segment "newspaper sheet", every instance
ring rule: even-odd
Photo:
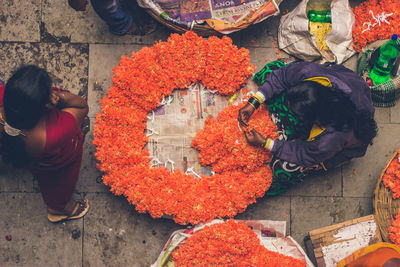
[[[232,97],[222,96],[212,91],[208,90],[200,84],[194,84],[186,90],[175,90],[172,95],[164,99],[161,106],[153,112],[148,114],[147,129],[147,135],[149,135],[149,141],[147,145],[155,167],[166,166],[171,172],[174,169],[179,169],[185,172],[189,169],[194,171],[197,175],[210,175],[212,170],[210,167],[200,165],[198,157],[198,151],[191,147],[192,140],[195,136],[198,130],[203,129],[206,118],[211,116],[217,118],[219,112],[230,104],[235,104],[243,101],[244,95],[239,92]],[[250,80],[247,89],[256,90],[256,85]]]
[[[168,21],[182,26],[188,29],[192,29],[195,24],[204,24],[205,22],[213,29],[222,33],[227,34],[245,28],[250,25],[260,22],[271,16],[279,15],[279,4],[284,0],[156,0],[137,0],[140,6],[144,8],[149,8],[162,18]]]

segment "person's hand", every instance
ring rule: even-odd
[[[51,90],[50,94],[49,105],[48,103],[48,108],[53,108],[57,107],[58,103],[59,105],[60,99],[60,92],[53,90]]]
[[[74,10],[79,11],[85,11],[88,3],[88,0],[68,0],[68,2],[69,6],[73,8]]]
[[[251,104],[247,103],[245,106],[240,109],[238,115],[238,119],[239,123],[243,126],[248,126],[248,122],[252,114],[254,113],[255,109]]]
[[[249,132],[248,131],[244,131],[244,133],[248,143],[253,146],[264,146],[264,145],[266,138],[259,133],[255,130],[254,129]]]

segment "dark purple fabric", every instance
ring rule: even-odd
[[[362,110],[368,112],[373,116],[374,108],[372,103],[370,89],[362,77],[361,77],[352,71],[340,65],[332,65],[328,66],[309,62],[294,62],[280,69],[274,71],[266,81],[259,89],[264,95],[268,99],[275,95],[285,91],[289,88],[306,79],[314,77],[325,77],[329,79],[334,87],[339,89],[348,94],[358,110]]]
[[[348,69],[340,65],[333,65],[329,66],[306,62],[296,62],[273,72],[269,78],[258,90],[263,93],[267,100],[273,96],[282,93],[292,86],[308,78],[317,77],[326,77],[331,81],[332,86],[341,90],[348,94],[358,110],[369,113],[373,118],[374,114],[374,109],[371,98],[370,89],[363,79],[355,73]],[[353,131],[337,131],[332,128],[328,128],[313,141],[308,141],[300,139],[292,140],[276,140],[272,149],[272,153],[281,159],[301,166],[308,167],[323,162],[328,169],[350,159],[363,156],[367,150],[368,144],[364,144],[355,138]]]

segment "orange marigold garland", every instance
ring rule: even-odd
[[[382,178],[383,184],[387,187],[392,191],[392,195],[394,199],[400,198],[400,158],[399,160],[400,154],[400,148],[395,158],[391,161],[388,167],[385,172],[384,176]]]
[[[218,217],[232,217],[241,212],[258,197],[261,197],[270,186],[272,174],[270,169],[264,164],[269,158],[268,154],[260,149],[253,148],[246,144],[238,128],[236,119],[239,106],[228,107],[219,117],[224,121],[208,120],[202,138],[201,133],[196,138],[195,145],[201,152],[202,162],[215,168],[215,175],[203,177],[199,179],[185,174],[178,169],[172,173],[166,168],[150,168],[150,152],[143,148],[148,140],[145,133],[147,113],[156,108],[164,97],[170,95],[174,89],[185,88],[191,84],[201,82],[208,88],[217,90],[220,94],[229,95],[246,83],[247,79],[254,70],[254,66],[250,64],[248,50],[234,46],[230,38],[211,37],[206,40],[191,32],[182,35],[174,34],[165,42],[159,42],[150,48],[146,47],[129,57],[122,57],[120,63],[113,71],[112,85],[106,97],[101,100],[101,111],[96,117],[93,142],[97,149],[96,156],[99,162],[98,167],[104,173],[103,181],[115,195],[123,195],[134,205],[139,212],[148,212],[155,218],[165,215],[172,216],[176,222],[181,224],[205,222]],[[260,119],[252,122],[257,129],[267,135],[273,135],[273,123],[261,116],[266,116],[265,111],[260,111]],[[217,152],[218,160],[208,160],[213,145],[220,148]],[[247,156],[247,165],[228,154],[240,155],[240,151]],[[220,131],[206,134],[209,124],[215,125]],[[224,127],[227,127],[233,131],[227,132]],[[240,143],[232,145],[236,140]],[[218,136],[222,138],[215,142]],[[225,148],[220,147],[225,143]]]
[[[369,43],[382,39],[386,39],[390,38],[392,34],[400,33],[400,0],[369,0],[352,9],[355,16],[355,24],[353,28],[353,47],[358,52]]]
[[[225,221],[227,222],[214,224],[210,226],[206,226],[197,233],[190,237],[172,253],[174,262],[176,266],[262,266],[275,267],[288,266],[295,267],[306,266],[306,262],[301,260],[278,253],[267,250],[261,243],[257,236],[245,223],[232,220]]]

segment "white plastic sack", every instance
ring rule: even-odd
[[[339,64],[343,62],[355,54],[352,44],[352,30],[355,20],[354,16],[347,0],[332,0],[330,4],[331,10],[332,29],[325,37],[325,42],[330,49],[320,51],[317,45],[317,38],[309,32],[309,21],[307,15],[307,5],[310,0],[302,0],[302,2],[291,12],[281,18],[278,34],[278,40],[279,48],[296,57],[308,61],[313,61],[322,58],[321,63],[326,62],[335,62]]]
[[[286,221],[256,220],[237,220],[245,223],[252,228],[260,240],[262,245],[268,249],[268,250],[276,252],[302,260],[306,260],[306,267],[314,267],[313,263],[310,260],[307,255],[298,243],[290,236],[286,236]],[[183,229],[173,232],[161,252],[155,263],[152,264],[151,267],[164,267],[173,266],[172,253],[179,245],[184,243],[186,239],[190,237],[202,229],[207,225],[209,226],[218,223],[223,223],[225,220],[215,219],[207,224],[200,223],[192,228]]]

